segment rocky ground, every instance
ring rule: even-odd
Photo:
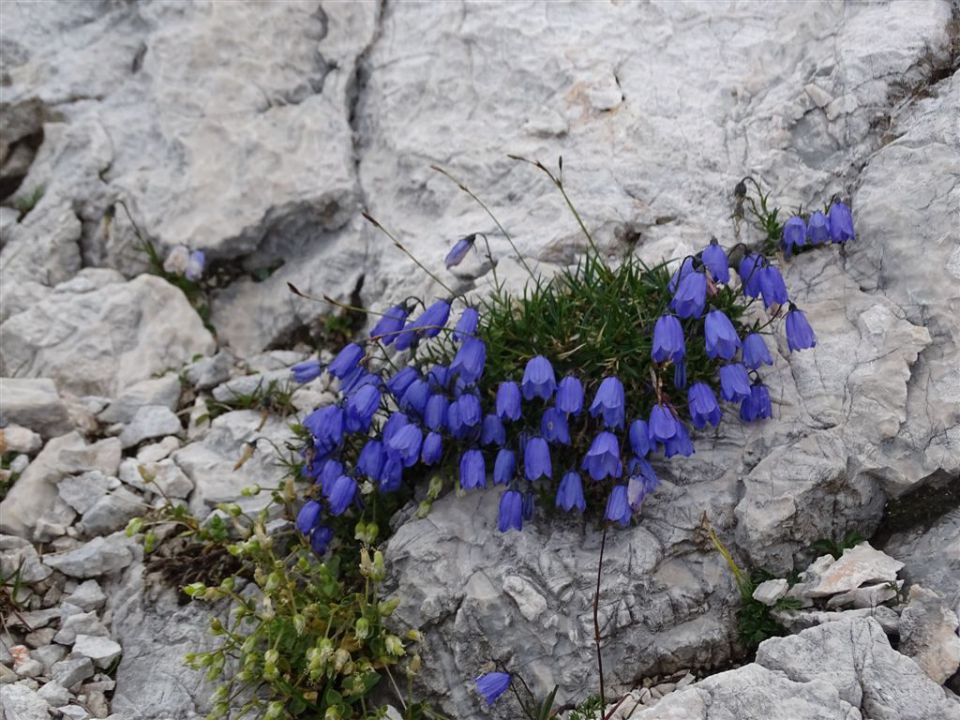
[[[441,291],[361,218],[366,208],[436,270],[451,240],[474,230],[488,233],[502,278],[519,279],[507,242],[487,215],[430,166],[438,163],[463,179],[493,208],[525,256],[545,271],[575,260],[584,243],[549,183],[507,153],[553,162],[562,153],[568,188],[606,253],[633,250],[647,260],[681,256],[714,234],[728,246],[752,231],[730,221],[732,187],[745,173],[760,178],[783,208],[826,203],[835,192],[851,199],[858,235],[848,246],[800,256],[787,267],[786,282],[818,332],[817,348],[797,356],[780,347],[766,381],[776,392],[773,420],[749,427],[727,421],[687,460],[656,467],[664,482],[636,527],[610,537],[601,603],[608,687],[631,695],[616,711],[623,718],[959,718],[960,502],[960,143],[958,136],[960,8],[952,2],[722,4],[540,3],[175,3],[106,1],[3,4],[0,25],[0,411],[6,496],[0,504],[0,563],[4,578],[17,577],[17,609],[2,607],[0,705],[9,718],[189,718],[206,711],[209,689],[181,656],[204,647],[209,610],[186,603],[146,565],[142,547],[122,532],[128,521],[169,496],[204,518],[223,500],[256,509],[256,498],[238,498],[244,485],[274,483],[290,416],[239,407],[239,399],[289,376],[328,328],[329,307],[294,296],[286,285],[377,308],[411,294],[435,296]],[[521,534],[498,535],[490,495],[442,498],[425,520],[400,518],[387,554],[402,621],[425,631],[423,690],[460,719],[484,714],[469,679],[490,659],[507,662],[543,689],[559,684],[562,698],[582,697],[596,686],[591,613],[598,535],[577,524],[534,523]],[[738,559],[780,577],[807,571],[792,591],[801,607],[780,618],[796,635],[763,643],[754,663],[716,674],[740,660],[734,615],[741,601],[726,564],[701,535],[704,514]],[[206,252],[209,288],[194,302],[151,270],[136,229],[165,255],[178,244]],[[456,271],[457,290],[482,289],[491,281],[488,265],[473,258]],[[819,539],[839,540],[853,530],[870,539],[834,560],[809,549]],[[292,395],[294,414],[311,410],[327,390],[322,379]],[[757,598],[773,602],[785,588],[775,581]]]

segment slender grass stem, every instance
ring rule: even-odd
[[[431,271],[418,259],[391,233],[378,221],[366,212],[361,213],[364,218],[387,236],[393,243],[393,244],[405,254],[422,270],[449,293],[453,295],[457,294],[435,274]]]

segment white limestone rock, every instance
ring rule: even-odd
[[[51,677],[53,681],[57,682],[64,687],[70,688],[88,678],[92,677],[94,673],[94,669],[92,661],[87,657],[71,657],[54,664],[51,669]]]
[[[953,509],[944,514],[928,527],[920,527],[893,535],[885,545],[883,550],[906,563],[901,574],[912,583],[919,584],[942,595],[948,607],[960,609],[960,509]]]
[[[0,381],[0,394],[4,401],[0,410],[0,426],[17,424],[33,430],[47,438],[55,437],[69,432],[73,429],[66,406],[60,397],[54,380],[47,378],[2,377]]]
[[[28,428],[12,424],[0,428],[0,448],[4,452],[11,452],[22,453],[26,455],[32,455],[41,449],[43,442],[40,435]]]
[[[79,531],[88,536],[105,535],[124,528],[131,519],[147,512],[148,506],[139,495],[135,494],[121,487],[100,498],[84,513],[78,526]]]
[[[48,704],[38,693],[21,683],[0,685],[0,707],[8,720],[49,720],[48,709]]]
[[[902,653],[914,659],[927,675],[937,683],[942,684],[960,669],[960,642],[957,613],[944,603],[944,598],[937,593],[914,584],[910,589],[908,602],[901,614],[900,632],[901,642],[899,648]]]
[[[220,352],[210,357],[202,358],[184,367],[184,377],[196,390],[208,390],[228,380],[234,365],[235,359],[229,352]]]
[[[129,424],[125,425],[120,435],[120,441],[124,449],[135,446],[146,440],[183,432],[179,417],[167,407],[158,405],[147,405],[137,409]]]
[[[162,377],[144,380],[129,387],[98,416],[101,421],[107,423],[131,423],[142,408],[149,406],[161,406],[173,411],[177,409],[181,390],[180,379],[175,375],[169,374]]]
[[[0,573],[5,578],[12,578],[17,572],[22,583],[32,584],[46,579],[52,572],[49,568],[42,564],[35,548],[30,542],[19,537],[10,535],[0,535]]]
[[[85,611],[91,611],[99,609],[104,605],[106,598],[99,583],[93,579],[88,579],[78,585],[66,598],[69,602]]]
[[[752,595],[753,599],[767,606],[772,606],[787,593],[788,583],[786,579],[772,579],[760,583],[755,589]]]
[[[81,634],[77,635],[73,647],[74,654],[88,658],[98,667],[104,669],[109,667],[122,652],[122,648],[120,644],[106,636]]]
[[[115,572],[129,565],[133,560],[134,556],[130,546],[132,541],[121,533],[106,537],[96,537],[75,549],[43,556],[43,563],[71,577],[80,578],[91,578]]]
[[[82,514],[86,512],[111,491],[111,479],[99,471],[91,471],[83,474],[65,478],[58,484],[57,488],[59,496],[76,511]]]
[[[846,549],[841,557],[829,566],[808,593],[812,597],[823,597],[851,591],[866,583],[896,583],[898,571],[903,567],[903,563],[875,549],[866,541],[852,548]]]

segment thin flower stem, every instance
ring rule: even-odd
[[[496,270],[496,264],[493,258],[491,248],[486,234],[482,233],[477,233],[483,238],[486,248],[488,259],[491,265],[491,269],[494,281],[494,286],[498,292],[501,286],[499,282]]]
[[[382,232],[392,241],[394,245],[404,253],[422,270],[448,292],[452,295],[457,294],[435,274],[431,271],[418,259],[392,234],[378,221],[366,212],[361,212],[362,216],[369,222]]]
[[[603,560],[608,527],[605,523],[602,536],[598,565],[596,589],[593,604],[594,637],[595,641],[600,685],[600,699],[601,707],[606,707],[604,676],[602,659],[600,629],[598,615]]]

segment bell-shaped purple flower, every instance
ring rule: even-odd
[[[499,508],[498,528],[501,533],[511,529],[522,530],[523,516],[523,497],[518,491],[512,490],[507,490],[501,497]]]
[[[294,381],[299,384],[304,384],[318,378],[322,371],[321,365],[317,359],[311,359],[294,365],[291,368]]]
[[[828,220],[830,237],[834,243],[844,243],[849,240],[854,239],[854,228],[852,215],[849,207],[841,202],[834,202],[831,206],[828,213]]]
[[[516,462],[515,453],[511,450],[504,448],[498,451],[495,461],[493,477],[495,484],[508,484],[514,479],[516,468]]]
[[[357,485],[354,479],[348,475],[341,475],[334,483],[328,498],[330,511],[335,516],[341,515],[354,500],[357,490]]]
[[[430,395],[429,383],[421,378],[417,378],[410,384],[404,392],[398,404],[403,411],[417,416],[422,417],[425,411]]]
[[[734,363],[726,365],[720,367],[719,374],[721,389],[721,395],[725,401],[739,401],[750,395],[750,380],[746,369],[742,363]]]
[[[486,486],[486,472],[485,461],[482,452],[477,449],[471,449],[464,452],[461,457],[459,466],[460,474],[460,484],[462,489],[466,490],[478,488],[482,488]]]
[[[468,337],[463,342],[450,365],[450,371],[458,374],[468,384],[475,383],[483,373],[486,357],[486,347],[484,342],[476,337]]]
[[[542,477],[552,478],[552,467],[548,444],[542,437],[534,436],[527,440],[524,447],[524,465],[525,477],[532,482]]]
[[[502,446],[506,441],[506,432],[503,423],[497,415],[493,414],[489,414],[484,417],[482,423],[480,440],[482,445],[493,445]]]
[[[407,308],[403,305],[396,305],[387,309],[371,330],[370,335],[371,339],[378,339],[383,345],[388,346],[395,342],[399,332],[402,330],[408,313]]]
[[[318,526],[310,535],[310,544],[311,548],[316,554],[321,555],[325,554],[334,536],[333,530],[324,526]]]
[[[457,241],[445,257],[445,264],[448,270],[458,265],[463,260],[474,245],[476,238],[475,233],[462,238]]]
[[[295,524],[297,529],[303,534],[306,535],[310,533],[318,523],[322,506],[316,500],[310,500],[303,505],[298,513]]]
[[[762,364],[773,365],[773,360],[767,347],[761,335],[757,333],[751,333],[743,340],[742,356],[743,362],[746,367],[751,370],[755,370]]]
[[[483,416],[479,399],[473,392],[462,395],[450,404],[447,415],[448,426],[454,437],[461,438],[465,437],[473,431],[481,427]]]
[[[555,406],[561,412],[573,415],[578,415],[582,409],[584,397],[584,390],[581,382],[576,376],[568,375],[563,378],[557,386]]]
[[[433,394],[428,398],[423,416],[424,424],[430,431],[441,431],[446,425],[449,402],[444,394]]]
[[[386,443],[386,451],[388,456],[398,458],[404,467],[412,467],[418,460],[423,437],[422,432],[415,424],[410,423],[399,429]]]
[[[315,410],[304,419],[303,424],[311,433],[317,451],[321,454],[328,454],[339,446],[343,438],[344,422],[344,412],[342,408],[336,405],[332,405]]]
[[[659,480],[649,462],[641,458],[632,458],[628,466],[629,479],[627,486],[628,503],[634,512],[639,512],[644,499],[655,490],[659,484]]]
[[[355,369],[362,358],[364,354],[363,348],[355,343],[350,343],[343,348],[332,362],[327,367],[328,372],[333,376],[341,379]]]
[[[775,304],[779,305],[788,302],[788,295],[784,280],[778,268],[772,265],[768,265],[760,271],[760,287],[765,307],[768,308]]]
[[[536,497],[533,492],[528,491],[524,494],[523,499],[522,515],[524,520],[528,521],[532,519],[534,514],[536,503],[535,499]]]
[[[390,415],[387,421],[381,429],[381,436],[384,442],[388,442],[400,429],[410,423],[409,419],[403,412],[395,412]]]
[[[606,520],[619,523],[622,526],[627,526],[632,518],[632,512],[628,500],[627,486],[620,484],[614,486],[608,499],[604,516]]]
[[[369,429],[374,415],[380,406],[381,396],[379,389],[371,385],[364,385],[351,395],[346,403],[345,414],[345,424],[348,432],[361,432],[366,433]]]
[[[647,423],[641,419],[636,419],[630,424],[628,434],[631,448],[637,457],[642,458],[646,456],[652,448],[649,437],[649,428]]]
[[[789,350],[793,351],[806,349],[815,347],[816,343],[815,335],[806,318],[804,312],[791,305],[791,310],[787,313],[786,322],[786,334]]]
[[[554,444],[570,444],[570,438],[569,427],[566,413],[562,412],[554,406],[544,411],[541,420],[541,433],[548,442]]]
[[[783,227],[782,236],[782,245],[788,257],[797,249],[805,244],[807,231],[805,222],[801,216],[794,216],[787,220]]]
[[[187,261],[184,272],[185,278],[192,282],[197,282],[202,278],[205,266],[205,253],[201,250],[196,250],[191,252]]]
[[[399,371],[386,382],[387,387],[393,395],[399,401],[411,383],[420,377],[420,373],[414,367],[408,366]]]
[[[478,325],[479,319],[479,312],[474,308],[468,306],[463,312],[454,328],[453,335],[453,339],[458,342],[467,337],[473,336]]]
[[[681,263],[677,270],[673,274],[668,284],[668,288],[671,294],[675,293],[679,284],[684,277],[694,271],[694,261],[693,257],[686,257]]]
[[[818,245],[830,240],[830,236],[828,220],[822,211],[815,211],[810,216],[807,226],[807,238],[812,245]]]
[[[685,342],[682,327],[678,319],[672,315],[663,315],[655,322],[651,355],[654,362],[662,363],[669,359],[676,363],[683,359],[685,355]]]
[[[402,482],[403,462],[399,456],[395,455],[388,455],[382,467],[379,478],[379,488],[381,492],[396,492],[401,486]]]
[[[688,457],[694,453],[694,447],[685,426],[682,422],[677,422],[677,431],[673,437],[664,443],[664,451],[665,457],[669,458],[679,454]]]
[[[520,389],[516,382],[510,381],[506,381],[499,384],[496,399],[496,413],[503,420],[515,421],[520,418],[521,412],[521,396]]]
[[[427,380],[433,390],[438,391],[444,391],[448,389],[452,375],[448,366],[437,364],[432,367],[428,373]]]
[[[619,429],[623,427],[625,416],[625,397],[624,388],[620,380],[615,377],[607,377],[602,382],[589,409],[591,416],[596,417],[602,414],[605,427],[613,429]]]
[[[664,443],[674,437],[677,431],[678,422],[670,408],[662,404],[655,404],[651,411],[648,427],[650,439],[654,443],[658,442]]]
[[[772,406],[768,388],[764,384],[756,383],[751,386],[751,394],[741,402],[740,415],[741,419],[745,422],[752,422],[761,419],[771,418],[772,414]]]
[[[710,244],[702,251],[701,256],[702,262],[706,266],[715,282],[725,284],[729,282],[729,261],[726,252],[719,244],[716,238],[711,238]]]
[[[556,383],[554,371],[549,361],[544,356],[536,356],[527,362],[521,385],[523,396],[527,401],[537,397],[549,402],[556,388]]]
[[[706,300],[707,280],[704,273],[696,270],[685,275],[678,285],[670,305],[674,313],[681,318],[697,318],[702,315]]]
[[[437,463],[441,458],[443,449],[442,444],[442,438],[440,434],[436,432],[430,432],[424,440],[422,445],[421,456],[421,460],[424,465],[431,466]]]
[[[337,460],[329,459],[322,464],[317,480],[325,497],[329,497],[330,493],[337,478],[344,473],[343,464]]]
[[[510,686],[511,678],[509,674],[500,672],[492,672],[480,676],[475,679],[477,690],[484,698],[488,704],[493,704]]]
[[[688,404],[692,422],[697,429],[703,429],[709,423],[715,426],[719,423],[722,413],[715,395],[710,386],[702,382],[692,384],[688,392]]]
[[[557,491],[556,498],[556,506],[568,512],[575,508],[582,512],[586,510],[586,504],[580,475],[574,471],[569,471],[563,477]]]
[[[450,304],[445,300],[438,300],[431,305],[418,317],[406,325],[402,333],[397,336],[395,347],[399,350],[404,350],[410,347],[419,336],[435,337],[446,324],[449,316]]]
[[[705,338],[705,345],[708,357],[712,359],[719,358],[726,360],[732,359],[741,345],[740,339],[732,323],[724,312],[720,310],[712,310],[707,314],[704,326]]]
[[[749,297],[756,298],[760,296],[761,290],[760,279],[762,270],[766,264],[765,260],[761,255],[754,253],[748,253],[740,262],[738,268],[738,273],[740,276],[744,295]]]
[[[380,388],[381,380],[379,376],[371,373],[361,366],[358,366],[346,376],[340,380],[340,391],[345,395],[349,395],[355,392],[360,388],[369,385]]]
[[[619,477],[622,473],[622,465],[620,459],[619,444],[616,436],[609,432],[603,430],[594,439],[580,466],[594,479],[598,481],[608,477]]]
[[[370,439],[361,450],[356,463],[357,470],[362,474],[371,479],[375,479],[379,478],[386,456],[382,441],[375,439]]]

